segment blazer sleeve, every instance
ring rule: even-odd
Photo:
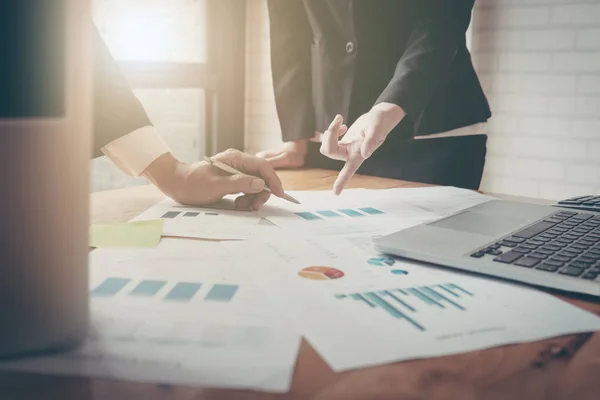
[[[93,157],[95,158],[103,155],[101,149],[109,143],[121,137],[142,127],[152,125],[144,109],[132,90],[106,45],[102,39],[97,29],[94,29],[94,70],[93,87],[94,91],[93,142]]]
[[[387,102],[399,105],[412,120],[417,119],[440,85],[445,79],[459,48],[466,40],[465,35],[470,21],[474,0],[419,0],[420,13],[421,17],[410,35],[406,48],[397,65],[393,77],[375,103]]]
[[[302,1],[292,0],[267,0],[270,28],[270,42],[272,75],[276,107],[282,131],[282,140],[290,141],[314,137],[315,127],[315,117],[312,99],[311,56],[312,31],[309,24],[307,15]]]

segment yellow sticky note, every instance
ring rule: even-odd
[[[164,220],[162,219],[139,221],[115,224],[93,224],[90,228],[90,246],[98,248],[105,247],[156,247],[160,241]]]

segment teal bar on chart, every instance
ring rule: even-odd
[[[95,297],[111,297],[119,293],[132,279],[124,278],[111,277],[106,279],[91,292],[91,295]]]
[[[299,213],[294,213],[297,215],[308,221],[316,220],[320,220],[322,218],[315,214],[308,212],[297,212]]]
[[[369,292],[364,295],[371,301],[388,313],[391,316],[398,319],[403,319],[407,321],[415,327],[421,331],[425,331],[425,328],[414,320],[401,311],[396,308],[381,297],[375,293]]]
[[[358,212],[358,211],[351,209],[340,209],[338,211],[348,216],[353,217],[362,217],[366,215]]]
[[[472,293],[457,285],[453,284],[447,284],[446,286],[452,289],[456,289],[468,295],[473,296],[473,294]]]
[[[459,297],[461,296],[457,294],[447,287],[447,285],[443,285],[443,284],[441,285],[436,285],[440,288],[449,294],[455,297]]]
[[[385,213],[377,209],[370,207],[366,207],[364,208],[359,208],[359,210],[366,213],[372,215],[376,215],[383,214]]]
[[[232,300],[239,287],[238,285],[222,284],[215,284],[207,294],[203,300],[210,301],[215,301],[228,302]]]
[[[201,283],[179,282],[172,288],[170,292],[166,295],[165,300],[170,301],[190,301],[195,295],[202,285]]]
[[[355,300],[361,301],[365,303],[371,307],[376,307],[376,305],[369,300],[364,296],[362,294],[356,293],[355,294],[351,294],[350,297]]]
[[[389,291],[382,291],[381,294],[386,295],[390,297],[400,304],[405,307],[411,311],[415,312],[417,310],[414,308],[410,305],[402,300],[397,296],[391,292]]]
[[[325,217],[331,218],[340,217],[341,217],[341,215],[333,211],[329,210],[325,210],[321,211],[317,211],[316,213]]]
[[[448,297],[440,293],[439,293],[434,289],[430,287],[422,287],[421,290],[427,294],[427,295],[436,299],[437,300],[446,302],[461,310],[465,310],[465,308],[453,301]]]
[[[130,295],[134,296],[145,297],[151,297],[157,294],[167,283],[166,281],[150,280],[143,280],[133,289]]]
[[[419,290],[414,288],[409,288],[407,289],[406,289],[409,293],[415,296],[427,304],[436,305],[442,308],[444,308],[444,306],[440,303],[436,301]]]

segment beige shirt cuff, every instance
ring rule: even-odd
[[[171,152],[171,150],[158,134],[153,126],[146,126],[132,132],[109,143],[101,149],[104,154],[127,175],[132,176],[138,176],[155,160],[162,155]]]

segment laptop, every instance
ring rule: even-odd
[[[530,204],[501,200],[493,200],[469,208],[445,218],[374,239],[375,248],[381,252],[410,259],[549,288],[600,296],[600,213],[561,209],[549,206]]]

